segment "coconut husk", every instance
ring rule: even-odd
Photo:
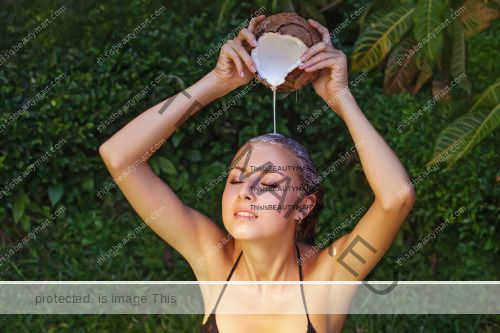
[[[254,34],[257,40],[266,32],[274,32],[283,35],[290,35],[300,39],[308,47],[315,45],[321,41],[321,36],[317,30],[310,26],[307,20],[295,13],[280,13],[265,18],[254,30]],[[306,72],[296,67],[294,70],[287,75],[285,82],[277,87],[277,91],[294,91],[300,89],[307,84],[314,80],[317,76],[319,72]],[[245,43],[245,46],[249,53],[252,48],[251,46]],[[261,80],[262,83],[269,87],[265,80]],[[260,79],[257,73],[253,73],[255,77]]]

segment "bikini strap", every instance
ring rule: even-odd
[[[299,269],[299,273],[300,281],[302,282],[303,280],[302,268],[301,263],[301,257],[299,248],[297,244],[298,243],[295,243],[297,255],[297,260]],[[308,322],[308,326],[310,324],[310,320],[309,318],[307,306],[306,304],[305,295],[302,283],[300,284],[302,298]]]
[[[239,256],[238,257],[229,274],[226,280],[226,282],[229,281],[240,259],[243,253],[243,251],[241,251]],[[212,313],[215,313],[215,311],[218,305],[225,290],[227,286],[227,284],[225,284],[220,294],[219,295],[218,299],[212,311]]]

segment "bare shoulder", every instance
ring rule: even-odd
[[[299,248],[301,255],[300,262],[302,266],[304,276],[304,280],[315,281],[334,281],[334,269],[336,260],[344,246],[347,236],[345,235],[336,240],[331,244],[322,248],[318,246],[303,243],[299,243]]]

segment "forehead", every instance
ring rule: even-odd
[[[240,148],[240,149],[233,158],[232,163],[238,162],[235,166],[243,167],[248,156],[250,153],[250,156],[247,167],[252,166],[258,167],[270,162],[275,165],[280,166],[293,166],[296,164],[289,154],[284,148],[279,145],[273,144],[262,144],[252,143],[253,148],[251,152],[248,144]]]

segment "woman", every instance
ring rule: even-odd
[[[319,249],[307,243],[311,238],[321,205],[322,190],[308,154],[301,145],[281,135],[271,134],[255,138],[243,145],[233,160],[235,166],[228,175],[222,201],[222,217],[226,231],[222,230],[206,216],[182,203],[176,195],[152,170],[147,163],[142,163],[117,184],[127,199],[143,220],[155,217],[149,224],[153,231],[174,248],[188,261],[199,281],[362,281],[388,250],[413,204],[416,196],[411,189],[398,196],[398,192],[409,184],[407,173],[395,154],[362,113],[348,88],[346,56],[333,47],[327,29],[315,21],[309,20],[310,25],[322,34],[323,41],[309,49],[303,56],[301,68],[308,72],[319,71],[319,77],[312,83],[315,91],[345,123],[355,144],[368,181],[375,195],[374,201],[353,231],[337,240],[327,248]],[[132,164],[172,135],[188,109],[191,114],[199,111],[200,107],[251,81],[255,66],[250,56],[242,45],[244,41],[255,47],[254,27],[264,19],[263,15],[251,20],[247,29],[243,29],[235,39],[226,43],[222,48],[215,68],[192,86],[186,89],[187,94],[180,94],[161,112],[164,101],[147,110],[130,122],[101,146],[99,152],[112,176],[117,177]],[[306,316],[275,314],[243,315],[220,314],[215,317],[217,305],[232,301],[222,296],[225,288],[216,293],[203,291],[205,306],[213,312],[203,320],[202,332],[340,332],[346,316],[342,314],[307,313],[307,303],[314,302],[301,290]],[[358,246],[355,251],[366,261],[361,261],[351,254],[340,261],[334,259],[359,238],[372,247]],[[282,210],[263,210],[261,206],[281,205],[289,208]],[[168,207],[168,214],[156,216],[154,212],[163,206]],[[257,169],[263,166],[282,166],[281,171]],[[256,288],[255,298],[264,290]],[[194,99],[198,108],[191,112]],[[227,232],[232,235],[225,244]],[[300,168],[282,168],[288,166],[300,166]],[[224,245],[214,252],[220,242]],[[335,255],[333,260],[328,251]],[[277,191],[271,189],[280,186]]]

